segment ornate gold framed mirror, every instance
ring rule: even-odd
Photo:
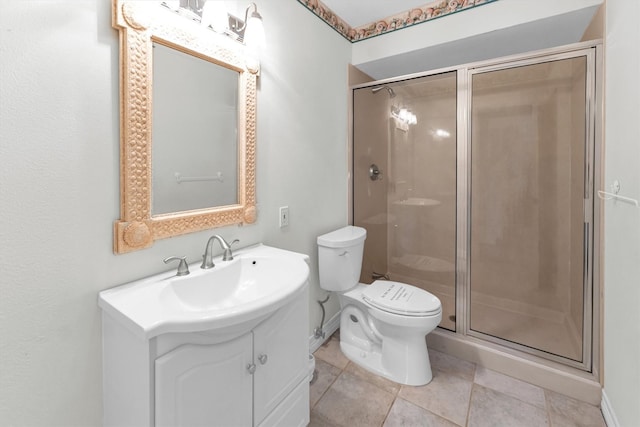
[[[255,196],[256,84],[258,69],[247,67],[242,45],[199,25],[154,1],[126,0],[112,0],[113,26],[119,30],[120,42],[120,194],[121,218],[114,224],[114,253],[124,253],[152,246],[155,240],[222,226],[256,222]],[[183,123],[196,113],[200,114],[201,129],[191,122]],[[154,52],[165,51],[163,60],[154,59]],[[175,69],[168,73],[155,67],[163,67],[167,64]],[[158,78],[158,87],[154,87],[154,75]],[[211,158],[211,163],[203,162],[203,158]],[[184,82],[192,82],[190,90]],[[199,92],[205,94],[197,98]]]

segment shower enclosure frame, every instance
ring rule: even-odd
[[[601,271],[599,262],[601,250],[602,207],[595,190],[602,187],[602,158],[603,52],[601,39],[438,69],[359,84],[350,87],[349,122],[349,222],[353,224],[353,169],[353,96],[355,90],[456,71],[457,77],[456,228],[455,306],[456,324],[455,332],[439,328],[428,336],[430,346],[503,372],[557,391],[563,391],[577,398],[599,404],[602,359],[601,354]],[[582,361],[579,362],[479,332],[470,329],[470,310],[471,184],[471,79],[475,74],[585,56],[587,60],[586,81],[585,177],[584,226],[583,329]],[[546,375],[551,372],[562,372],[566,381],[562,384]],[[573,387],[566,384],[589,386],[587,390],[572,392]]]

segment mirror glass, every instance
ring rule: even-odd
[[[153,119],[152,132],[153,138],[152,161],[152,215],[238,204],[238,96],[239,72],[158,43],[153,42]]]

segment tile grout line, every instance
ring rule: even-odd
[[[467,413],[464,426],[462,427],[468,427],[470,421],[471,403],[475,391],[476,385],[477,384],[473,383],[470,391],[469,400],[469,404],[467,409]]]
[[[387,420],[392,409],[395,404],[399,394],[402,387],[402,385],[398,383],[395,384],[399,384],[400,387],[398,387],[397,391],[395,391],[393,400],[392,401],[390,406],[385,415],[385,417],[382,422],[381,427],[384,426],[384,425]]]
[[[471,404],[475,387],[476,383],[475,381],[476,377],[477,369],[477,365],[475,362],[473,365],[473,371],[471,383],[471,388],[469,396],[469,401],[467,409],[467,415],[466,413],[465,423],[463,427],[467,427],[469,425],[469,421],[471,409]]]
[[[543,388],[544,401],[545,405],[545,410],[547,418],[548,426],[551,427],[552,425],[552,423],[550,409],[548,402],[548,395],[547,390]]]
[[[314,404],[312,408],[311,406],[309,410],[311,412],[318,404],[322,399],[328,391],[342,374],[343,374],[344,370],[342,368],[340,372],[335,378],[327,387]],[[324,362],[339,369],[339,368],[335,366],[330,364],[330,363],[323,360],[323,362]]]

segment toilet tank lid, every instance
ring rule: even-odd
[[[332,248],[338,248],[352,246],[360,243],[366,239],[366,229],[355,226],[347,226],[342,228],[317,237],[317,244],[320,246]]]

